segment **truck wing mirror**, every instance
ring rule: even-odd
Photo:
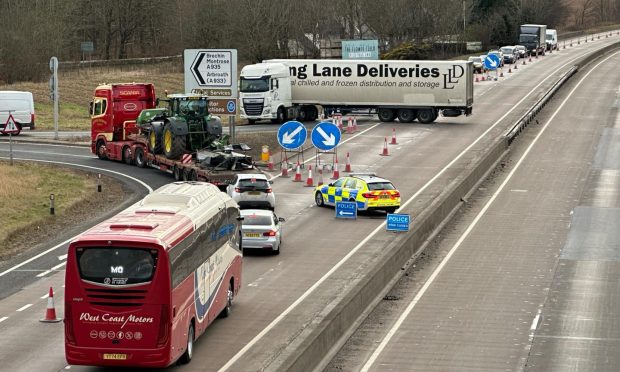
[[[93,101],[90,101],[89,104],[89,116],[92,115],[93,109]]]
[[[159,99],[160,98],[156,98],[155,102],[155,106],[158,107],[160,102]]]

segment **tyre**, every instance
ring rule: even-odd
[[[124,163],[128,165],[132,165],[133,163],[133,161],[131,149],[129,146],[127,146],[123,148],[123,159]]]
[[[410,109],[399,109],[397,115],[399,121],[403,123],[409,123],[414,121],[416,116],[416,112],[414,110]]]
[[[317,106],[308,106],[308,120],[311,121],[315,121],[318,117],[318,111],[316,107]]]
[[[322,207],[325,205],[324,202],[324,200],[321,192],[316,192],[315,195],[315,202],[317,206]]]
[[[180,364],[186,364],[190,362],[193,356],[193,345],[195,332],[194,334],[194,328],[193,324],[190,323],[189,330],[188,328],[187,342],[186,349],[185,353],[181,356],[179,360]]]
[[[173,130],[171,123],[166,123],[163,132],[162,136],[163,146],[163,152],[165,156],[169,159],[173,160],[177,159],[182,155],[185,150],[186,146],[186,135],[176,135]]]
[[[192,171],[188,168],[184,168],[181,173],[182,173],[182,180],[185,181],[189,181],[190,179],[190,173]]]
[[[149,137],[148,146],[150,152],[154,154],[160,154],[162,151],[161,136],[157,134],[157,133],[154,127],[151,127],[151,129],[149,133]]]
[[[299,114],[297,118],[298,121],[303,122],[309,120],[308,117],[308,109],[306,106],[302,106],[299,111]]]
[[[385,122],[393,122],[396,116],[394,110],[386,108],[380,108],[378,111],[378,117],[380,121]]]
[[[220,314],[220,318],[225,318],[231,315],[232,311],[232,306],[234,295],[233,280],[231,279],[227,293],[226,305]]]
[[[146,166],[146,158],[143,147],[136,147],[134,157],[135,165],[141,168],[147,167]]]
[[[175,165],[172,172],[174,177],[175,181],[181,181],[182,179],[182,174],[183,170],[179,167]]]
[[[288,121],[288,119],[286,111],[284,108],[285,107],[279,107],[277,111],[277,117],[278,123],[284,123]]]
[[[420,109],[419,111],[418,109],[417,117],[420,122],[425,124],[432,123],[437,117],[435,110],[431,109]]]
[[[106,147],[105,145],[105,141],[101,140],[98,140],[96,143],[96,148],[97,156],[102,160],[108,160]]]
[[[275,255],[279,255],[280,253],[281,243],[280,243],[277,248],[277,249],[272,250],[272,254]]]

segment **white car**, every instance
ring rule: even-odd
[[[274,254],[279,254],[282,237],[282,224],[286,220],[281,217],[277,217],[273,211],[257,209],[246,209],[241,211],[240,215],[243,217],[241,230],[242,232],[242,246],[243,250],[250,249],[270,250]]]
[[[241,209],[253,208],[256,209],[268,209],[273,211],[275,208],[275,195],[271,187],[272,181],[269,181],[264,174],[237,174],[231,184],[227,186],[226,193],[234,200],[235,200]]]

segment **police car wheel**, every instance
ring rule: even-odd
[[[322,207],[324,206],[324,202],[322,194],[320,192],[316,192],[315,195],[315,202],[317,206]]]

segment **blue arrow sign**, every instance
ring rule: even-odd
[[[498,56],[494,54],[488,54],[484,61],[484,66],[489,70],[496,70],[500,65],[500,60]]]
[[[314,127],[311,134],[312,143],[317,149],[325,151],[331,150],[337,146],[341,138],[341,133],[339,128],[334,124],[330,122],[321,122]]]
[[[297,121],[288,121],[279,128],[277,136],[279,144],[284,148],[289,150],[298,148],[302,146],[306,140],[307,136],[307,130],[303,124]]]
[[[335,215],[336,218],[349,219],[356,219],[357,215],[357,206],[356,202],[341,201],[336,202]]]
[[[410,217],[408,214],[387,214],[387,231],[409,231]]]

